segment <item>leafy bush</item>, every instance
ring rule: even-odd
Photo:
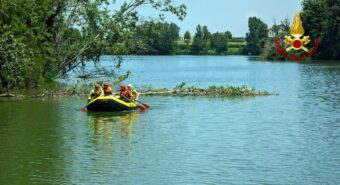
[[[12,32],[7,31],[7,27],[3,27],[0,29],[5,30],[0,36],[0,72],[1,70],[0,77],[0,89],[6,90],[8,93],[10,89],[21,86],[24,81],[24,75],[23,77],[25,67],[28,65],[29,61],[25,54],[26,49],[25,45],[17,41],[14,36]]]

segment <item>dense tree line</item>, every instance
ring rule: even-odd
[[[179,38],[179,28],[176,24],[172,23],[163,22],[159,22],[149,21],[151,22],[146,22],[136,27],[136,31],[133,36],[133,39],[136,44],[132,46],[131,51],[130,49],[129,54],[134,54],[143,55],[147,54],[154,55],[169,55],[173,53],[173,49],[176,43]]]
[[[136,26],[135,32],[132,35],[133,44],[128,48],[120,46],[119,52],[111,53],[114,54],[120,54],[149,55],[161,55],[184,54],[200,55],[207,54],[227,54],[228,50],[228,41],[232,38],[232,34],[228,31],[222,33],[218,32],[214,33],[210,33],[207,26],[203,26],[197,25],[196,32],[192,38],[190,32],[186,31],[181,39],[179,34],[180,28],[176,24],[159,21],[146,21]],[[183,44],[178,41],[183,41]]]
[[[176,15],[179,19],[183,19],[186,13],[186,8],[183,4],[178,6],[174,6],[171,0],[132,0],[127,2],[123,2],[119,9],[114,11],[109,9],[110,3],[116,2],[105,0],[60,0],[56,1],[48,0],[33,0],[29,1],[15,0],[1,0],[0,3],[0,68],[1,72],[0,79],[0,91],[7,90],[17,87],[37,87],[45,82],[54,81],[56,78],[65,77],[69,71],[74,71],[86,77],[89,72],[84,69],[88,62],[93,62],[98,70],[90,72],[95,74],[114,76],[114,71],[109,71],[99,67],[98,62],[101,55],[112,53],[125,53],[134,43],[134,34],[140,21],[140,17],[137,11],[139,7],[147,5],[159,10],[161,18],[164,12],[170,12]],[[163,47],[162,51],[168,49]],[[119,66],[119,59],[116,66]]]
[[[203,26],[199,25],[196,28],[196,32],[193,38],[192,44],[191,47],[191,54],[197,55],[206,54],[227,54],[228,50],[228,43],[231,38],[232,38],[232,34],[228,31],[224,32],[225,33],[216,32],[212,34],[208,30],[207,26]]]

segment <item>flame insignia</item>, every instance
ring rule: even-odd
[[[303,36],[304,34],[304,30],[299,12],[297,12],[294,18],[293,24],[291,28],[290,29],[290,35],[292,36],[285,36],[285,40],[284,40],[287,45],[290,47],[286,48],[286,51],[290,51],[291,49],[298,50],[303,50],[308,53],[308,49],[304,46],[307,45],[310,41],[310,40],[309,36]],[[302,40],[301,38],[302,36]]]

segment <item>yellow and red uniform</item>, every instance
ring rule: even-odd
[[[104,94],[105,96],[112,95],[112,88],[110,87],[104,87],[103,92],[104,90]]]
[[[106,82],[105,81],[103,90],[104,92],[104,96],[112,95],[112,88],[110,87],[108,82]]]
[[[129,99],[130,100],[132,96],[131,97],[131,93],[130,90],[126,88],[127,89],[121,89],[118,93],[118,94],[120,97],[120,99]]]
[[[133,101],[131,100],[132,96],[131,91],[127,88],[126,88],[125,84],[121,84],[120,87],[121,88],[119,92],[117,93],[120,99],[126,101]]]
[[[92,89],[88,98],[88,102],[102,95],[103,95],[103,90],[101,89],[99,84],[96,84],[94,89]]]

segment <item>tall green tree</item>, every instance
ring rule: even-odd
[[[229,36],[228,34],[216,32],[217,33],[213,33],[211,37],[211,48],[215,50],[216,54],[226,54],[228,50],[228,44]]]
[[[185,43],[189,44],[191,41],[191,35],[189,31],[186,31],[184,35],[184,39]]]
[[[228,39],[232,39],[232,33],[230,31],[226,31],[225,33],[224,31],[224,37]]]
[[[193,42],[191,48],[191,53],[194,54],[202,54],[203,48],[203,33],[202,28],[199,24],[196,28],[196,32],[193,38]]]
[[[211,48],[211,34],[208,29],[208,27],[204,25],[202,29],[203,35],[203,39],[202,37],[203,41],[203,53],[209,53],[209,51]]]
[[[206,26],[201,27],[199,24],[196,28],[196,32],[194,37],[191,49],[192,54],[207,54],[208,52],[211,48],[211,43],[210,38],[211,40],[211,34]]]
[[[248,54],[254,55],[258,55],[261,54],[267,37],[267,26],[260,18],[254,17],[249,17],[248,24],[249,30],[250,31],[246,33],[246,38],[247,44],[245,48],[245,52]]]

